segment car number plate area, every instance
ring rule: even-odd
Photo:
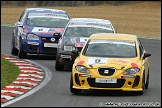
[[[105,78],[96,78],[95,81],[97,83],[117,83],[117,79]]]
[[[44,47],[48,47],[57,48],[58,44],[50,43],[44,43]]]

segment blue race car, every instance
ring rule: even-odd
[[[60,37],[64,31],[65,28],[70,19],[70,17],[66,11],[56,9],[40,8],[26,8],[20,17],[17,23],[15,23],[16,27],[15,27],[12,35],[11,50],[11,54],[16,55],[18,55],[19,58],[26,58],[27,54],[37,54],[37,55],[41,54],[45,54],[56,55],[57,51],[57,47]]]

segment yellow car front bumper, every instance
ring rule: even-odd
[[[128,76],[128,75],[124,77],[124,75],[122,78],[112,78],[114,79],[116,79],[116,82],[110,82],[112,83],[106,82],[96,82],[96,78],[95,77],[91,77],[87,75],[86,77],[86,75],[82,75],[78,73],[75,73],[73,76],[73,88],[77,89],[81,89],[88,90],[93,89],[108,90],[115,90],[130,91],[140,91],[144,90],[142,88],[142,79],[139,75],[135,75],[132,77]],[[109,78],[107,79],[113,79],[111,78]],[[102,79],[101,77],[100,79]],[[104,77],[103,79],[105,79]]]

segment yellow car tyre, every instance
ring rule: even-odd
[[[147,80],[145,85],[145,89],[148,89],[149,83],[149,69],[148,71]]]
[[[140,95],[144,95],[143,94],[145,90],[145,73],[143,73],[142,86],[142,87],[143,90],[141,91],[136,92]]]
[[[71,93],[75,94],[79,94],[77,95],[81,94],[82,90],[81,89],[77,89],[73,88],[73,79],[71,74],[70,85],[70,89]]]

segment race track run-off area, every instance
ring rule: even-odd
[[[20,59],[16,56],[11,55],[11,43],[12,37],[13,27],[9,27],[1,26],[1,53],[3,53],[1,56],[18,66],[20,70],[20,74],[17,79],[7,86],[1,90],[1,107],[92,107],[111,106],[112,104],[117,106],[130,105],[138,106],[146,104],[146,106],[161,106],[161,40],[154,39],[140,38],[147,52],[151,52],[150,63],[150,75],[149,86],[143,95],[133,95],[128,92],[106,91],[101,90],[95,91],[96,90],[85,91],[80,95],[71,94],[70,89],[70,82],[71,70],[67,69],[63,71],[57,71],[54,69],[55,63],[55,57],[43,56],[28,55],[26,59]]]

